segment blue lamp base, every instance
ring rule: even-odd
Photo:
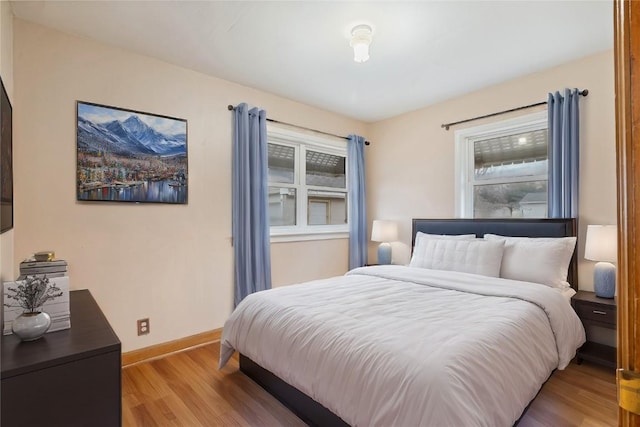
[[[604,298],[614,298],[616,285],[615,286],[616,272],[615,267],[612,263],[606,262],[599,262],[595,264],[594,273],[594,291],[596,296]]]
[[[392,251],[390,243],[381,243],[378,248],[378,264],[382,265],[386,265],[391,264],[392,256]]]

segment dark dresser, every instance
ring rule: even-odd
[[[37,341],[22,343],[15,335],[1,336],[1,384],[0,397],[1,403],[0,422],[2,426],[11,427],[27,426],[74,427],[121,426],[121,343],[88,290],[70,291],[71,329],[49,333]]]

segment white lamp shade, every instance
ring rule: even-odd
[[[585,259],[596,261],[601,261],[614,263],[617,262],[617,227],[614,225],[588,225],[585,248]]]
[[[371,239],[372,241],[381,242],[388,242],[397,241],[398,237],[398,230],[397,225],[394,221],[378,220],[374,220],[373,223]]]

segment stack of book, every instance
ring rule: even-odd
[[[20,275],[17,280],[24,280],[28,276],[42,276],[46,275],[47,278],[62,277],[67,276],[67,262],[64,260],[38,261],[32,259],[28,259],[20,262]]]
[[[50,315],[52,323],[47,333],[71,328],[69,301],[69,276],[58,277],[50,278],[50,284],[58,287],[62,291],[62,295],[52,300],[48,301],[43,305],[42,310]],[[3,318],[4,322],[3,329],[3,334],[7,335],[12,333],[12,323],[15,318],[22,313],[21,307],[6,307],[5,305]],[[14,282],[4,282],[4,302],[7,303],[13,301],[6,296],[12,294],[9,288],[15,289],[21,280]]]

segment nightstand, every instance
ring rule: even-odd
[[[597,297],[593,292],[582,291],[578,291],[572,299],[572,305],[584,325],[586,330],[588,326],[596,326],[616,330],[617,315],[616,300]],[[598,343],[589,340],[589,336],[587,333],[587,342],[577,351],[577,360],[579,365],[583,360],[587,360],[613,368],[616,368],[616,348]]]

